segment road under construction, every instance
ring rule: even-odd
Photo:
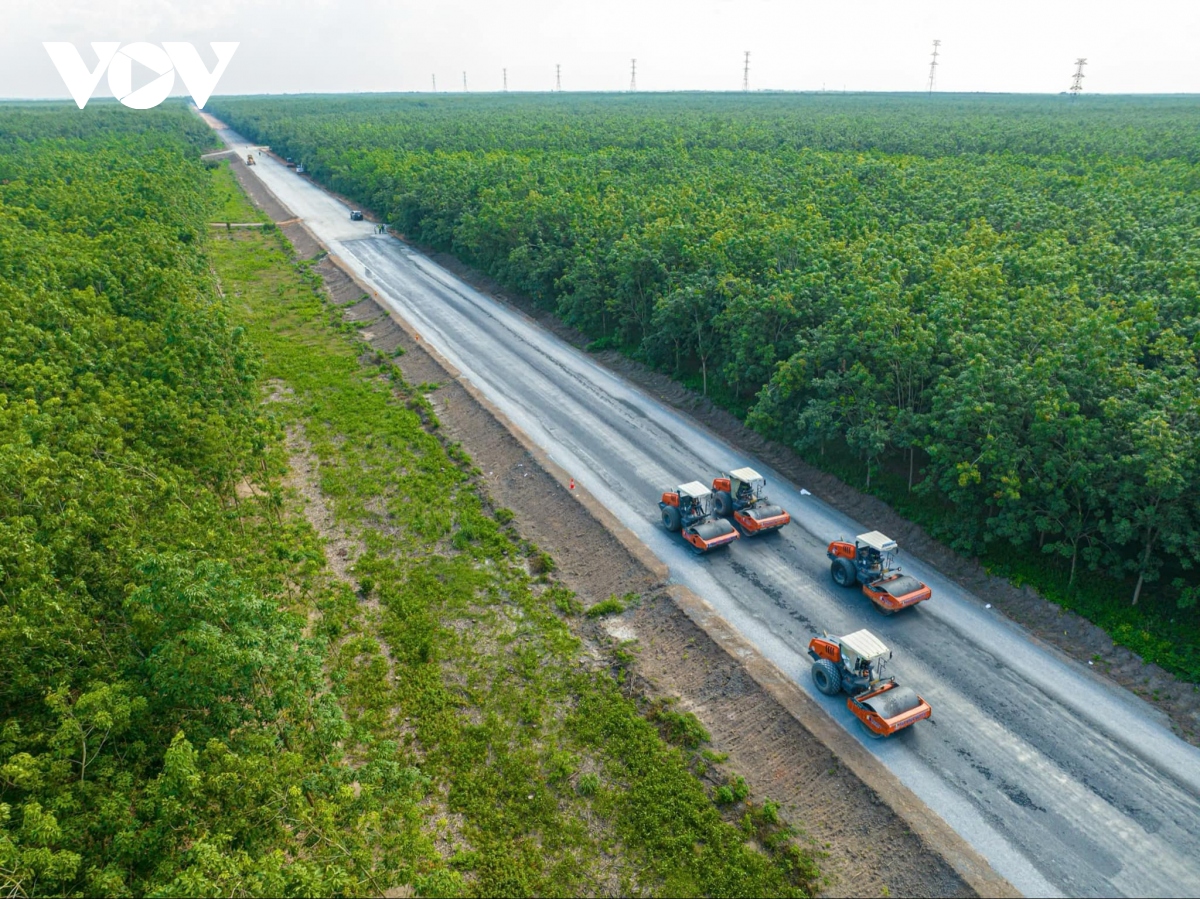
[[[904,571],[931,587],[932,599],[885,618],[861,592],[833,584],[827,551],[830,541],[869,532],[871,525],[854,521],[620,377],[508,306],[478,291],[394,236],[379,233],[371,221],[351,221],[349,206],[264,154],[250,171],[376,294],[378,301],[407,322],[507,418],[667,565],[671,579],[706,599],[728,623],[803,688],[943,820],[1026,895],[1162,896],[1200,893],[1200,751],[1174,736],[1162,715],[1136,697],[1041,643],[941,572],[915,558],[904,558]],[[809,642],[824,632],[850,635],[866,626],[895,652],[888,672],[931,704],[933,717],[887,740],[868,740],[846,713],[846,697],[825,696],[812,685]],[[662,491],[693,478],[708,480],[733,466],[750,466],[769,481],[771,498],[790,513],[791,523],[776,532],[700,555],[661,524]],[[243,158],[257,149],[227,128],[220,134]]]

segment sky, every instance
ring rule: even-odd
[[[933,39],[941,40],[935,91],[1056,93],[1068,89],[1079,56],[1088,59],[1083,86],[1086,93],[1200,93],[1200,0],[1037,0],[811,0],[297,0],[0,0],[0,98],[65,98],[69,94],[41,42],[73,41],[90,69],[96,63],[90,41],[191,41],[211,67],[215,60],[207,41],[241,42],[215,94],[429,91],[435,75],[439,92],[463,90],[463,74],[471,92],[500,91],[505,67],[511,91],[551,91],[560,64],[563,91],[629,90],[631,59],[637,58],[637,88],[642,91],[741,90],[745,50],[750,52],[751,90],[925,91]],[[93,95],[110,97],[106,78]]]

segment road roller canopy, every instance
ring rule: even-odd
[[[731,472],[731,477],[744,482],[752,482],[762,479],[762,476],[752,468],[746,467]]]
[[[867,630],[863,629],[840,638],[840,642],[844,650],[848,650],[858,657],[867,661],[871,661],[888,655],[889,649],[880,639]]]
[[[698,499],[702,499],[710,495],[711,489],[699,482],[694,481],[678,486],[678,494]]]
[[[898,549],[898,545],[895,541],[878,531],[872,531],[857,536],[856,541],[880,552],[894,552]]]

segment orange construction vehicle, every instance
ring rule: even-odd
[[[659,503],[664,527],[671,532],[679,532],[698,554],[735,541],[740,536],[736,528],[727,521],[716,519],[710,520],[712,492],[701,483],[695,481],[681,485],[673,492],[664,492]]]
[[[779,506],[770,504],[764,493],[766,481],[760,474],[751,468],[745,467],[714,479],[712,486],[716,514],[727,517],[732,516],[748,537],[779,529],[790,522],[790,515]]]
[[[810,641],[808,653],[813,660],[811,672],[814,684],[821,693],[831,696],[848,693],[847,708],[854,715],[865,734],[873,740],[886,737],[932,716],[931,706],[910,688],[899,686],[893,677],[883,678],[883,669],[892,654],[879,638],[864,629],[843,637],[814,638]]]
[[[932,594],[929,587],[917,579],[904,573],[894,562],[899,550],[897,543],[878,531],[858,535],[854,544],[840,540],[829,543],[827,554],[831,561],[831,577],[837,585],[848,587],[860,582],[863,592],[883,614],[887,615],[929,599]]]

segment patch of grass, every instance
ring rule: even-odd
[[[576,787],[578,793],[582,796],[594,796],[598,790],[600,785],[600,781],[599,777],[596,773],[593,772],[582,775]]]
[[[590,618],[596,618],[623,613],[626,607],[624,602],[614,594],[608,598],[599,602],[588,608],[586,615]]]
[[[647,715],[650,720],[658,724],[663,737],[669,742],[696,751],[703,743],[711,742],[711,735],[693,713],[676,711],[667,703],[661,702],[655,704]]]
[[[552,584],[544,595],[549,602],[564,615],[572,616],[581,614],[583,610],[582,602],[577,598],[573,592],[558,584]]]
[[[553,558],[547,553],[538,551],[534,554],[530,561],[530,568],[533,574],[538,575],[542,575],[549,574],[556,570],[556,564]]]
[[[1069,573],[1061,558],[1005,545],[997,545],[988,549],[981,558],[990,573],[1008,579],[1018,587],[1029,584],[1047,599],[1066,609],[1073,611],[1102,628],[1117,643],[1125,646],[1141,657],[1190,682],[1200,681],[1200,618],[1192,610],[1180,609],[1175,599],[1158,591],[1146,591],[1138,607],[1131,606],[1123,585],[1095,572],[1085,570],[1077,574],[1075,585],[1068,587]]]
[[[730,778],[728,783],[717,788],[714,792],[714,801],[719,805],[730,805],[741,802],[746,799],[749,794],[749,787],[741,776],[735,775]]]
[[[253,222],[268,222],[267,217],[249,202],[232,171],[228,160],[220,160],[219,164],[211,168],[213,183],[213,202],[210,220],[216,222],[240,223]]]

